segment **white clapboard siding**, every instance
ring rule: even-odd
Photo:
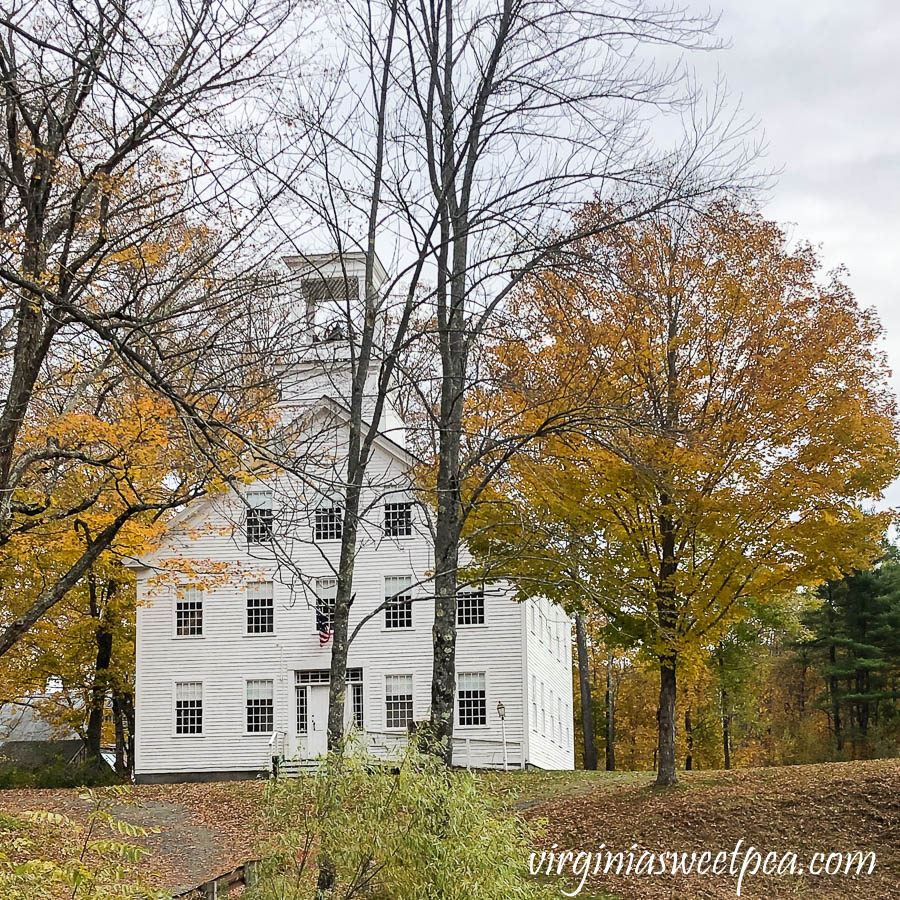
[[[136,775],[142,779],[191,773],[253,772],[266,769],[272,750],[269,734],[246,734],[245,684],[248,679],[272,679],[274,686],[275,727],[290,736],[301,753],[306,743],[295,739],[295,670],[329,668],[330,644],[320,648],[313,609],[296,574],[278,565],[271,552],[256,545],[249,549],[240,527],[244,508],[236,498],[227,495],[196,504],[175,523],[164,546],[138,570],[136,714]],[[571,727],[568,741],[545,739],[529,721],[528,673],[537,672],[565,700],[571,722],[571,658],[568,619],[562,659],[528,632],[525,606],[511,599],[511,592],[494,587],[486,591],[486,625],[459,627],[457,671],[486,673],[487,726],[455,728],[455,762],[461,765],[496,766],[503,760],[497,701],[504,703],[509,765],[572,768]],[[363,668],[365,730],[385,733],[385,675],[412,674],[415,720],[426,719],[430,708],[433,600],[413,603],[413,629],[386,630],[383,612],[364,625],[350,649],[348,666]],[[354,574],[355,601],[351,615],[350,628],[383,601],[385,576],[406,576],[425,581],[434,564],[430,540],[422,522],[415,522],[412,537],[389,539],[381,536],[381,502],[375,504],[370,527],[363,528]],[[154,579],[159,569],[187,559],[196,571],[228,564],[228,575],[203,592],[203,637],[175,638],[175,585]],[[203,735],[177,736],[174,732],[174,685],[181,680],[203,683]],[[271,579],[275,589],[275,634],[246,635],[246,582]],[[292,542],[289,555],[304,579],[332,576],[340,543],[314,545],[306,539]],[[392,482],[400,488],[405,467],[398,452],[379,447],[370,470],[370,499]],[[181,584],[204,579],[186,575]]]
[[[528,759],[530,764],[547,769],[574,769],[574,728],[572,708],[572,689],[571,620],[560,607],[540,598],[528,600],[525,611],[526,677],[525,681],[528,723],[527,735]]]

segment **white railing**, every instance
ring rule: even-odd
[[[506,740],[505,745],[501,739],[466,735],[456,735],[453,741],[453,764],[471,769],[520,769],[524,767],[522,742],[515,740]],[[367,730],[354,733],[358,746],[373,757],[387,762],[400,760],[409,740],[407,732],[393,732]],[[283,757],[283,750],[286,736],[284,732],[274,732],[270,741],[271,757]],[[284,760],[287,769],[310,769],[315,767],[315,760],[300,754],[295,760]],[[272,768],[270,759],[268,768]]]
[[[275,764],[275,760],[283,759],[285,747],[286,733],[287,732],[276,730],[271,734],[268,744],[269,751],[265,769],[269,771],[273,771]]]

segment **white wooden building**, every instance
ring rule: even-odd
[[[341,525],[334,486],[340,468],[346,421],[341,400],[347,374],[338,339],[320,337],[329,326],[316,280],[332,285],[362,276],[362,256],[288,258],[298,280],[298,306],[318,339],[309,342],[283,372],[284,420],[302,422],[305,479],[284,475],[193,504],[175,519],[161,548],[134,565],[138,582],[135,775],[139,782],[245,777],[269,769],[273,756],[311,761],[325,752],[330,651],[328,605],[333,595]],[[355,570],[350,632],[362,623],[349,649],[346,722],[372,753],[387,757],[405,742],[410,725],[428,718],[431,683],[433,603],[429,598],[433,551],[423,512],[408,492],[407,472],[415,461],[406,450],[404,424],[390,403],[368,472],[364,518]],[[454,736],[454,764],[475,767],[573,768],[571,622],[562,610],[544,601],[517,602],[503,585],[462,587],[458,602],[457,697]],[[390,606],[372,615],[390,597]]]

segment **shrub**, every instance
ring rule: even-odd
[[[136,871],[136,864],[147,851],[134,844],[132,840],[159,831],[135,826],[114,816],[112,809],[128,800],[127,787],[83,791],[80,797],[89,804],[89,811],[83,824],[60,814],[43,811],[27,812],[22,819],[0,814],[0,896],[5,900],[49,900],[63,896],[75,900],[110,900],[127,897],[161,900],[169,895],[142,883]]]
[[[62,759],[36,768],[31,768],[11,766],[0,769],[0,789],[21,788],[65,788],[109,786],[121,781],[115,772],[105,763],[89,762],[74,766],[67,765]]]
[[[358,754],[330,757],[319,774],[292,780],[270,780],[265,797],[269,830],[275,835],[263,848],[257,883],[249,896],[254,900],[307,900],[315,895],[316,859],[328,858],[335,872],[334,896],[392,900],[527,900],[550,895],[527,874],[527,860],[533,836],[520,819],[499,809],[497,801],[479,787],[473,775],[449,770],[433,757],[411,749],[392,769]]]

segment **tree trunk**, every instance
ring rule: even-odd
[[[685,711],[685,716],[684,720],[685,726],[685,732],[687,748],[685,762],[685,771],[691,771],[693,767],[693,756],[692,758],[693,742],[691,710],[689,706]]]
[[[435,619],[433,629],[433,667],[430,723],[427,735],[430,750],[449,766],[452,761],[455,694],[456,606],[459,548],[462,526],[461,507],[460,451],[467,354],[463,315],[464,303],[465,241],[455,243],[453,264],[457,274],[447,285],[448,273],[439,276],[439,297],[450,297],[449,310],[445,300],[439,303],[439,323],[442,364],[442,383],[439,428],[439,454],[437,480],[437,508],[435,538]]]
[[[675,751],[676,681],[676,658],[674,654],[660,657],[660,689],[658,715],[658,765],[656,786],[669,786],[677,783]]]
[[[576,614],[575,619],[581,713],[583,736],[583,766],[585,770],[597,770],[597,752],[594,731],[592,699],[587,640],[583,619],[580,614]]]
[[[121,696],[126,720],[128,734],[126,748],[127,746],[127,769],[129,776],[133,776],[135,769],[135,720],[134,697],[134,693],[126,693]]]
[[[726,705],[728,698],[727,691],[723,688],[721,693],[722,711],[722,728],[723,750],[724,768],[728,771],[731,767],[730,727],[731,716],[728,714]]]
[[[123,780],[128,777],[126,758],[125,729],[125,717],[120,694],[115,692],[112,699],[115,731],[115,771]]]
[[[102,728],[105,703],[109,682],[109,670],[112,656],[113,636],[102,620],[95,631],[96,653],[93,681],[90,699],[89,714],[86,735],[87,755],[90,760],[101,761]]]
[[[613,655],[610,651],[607,656],[606,677],[606,742],[605,767],[607,771],[615,771],[616,766],[615,757],[615,685],[613,677]]]

